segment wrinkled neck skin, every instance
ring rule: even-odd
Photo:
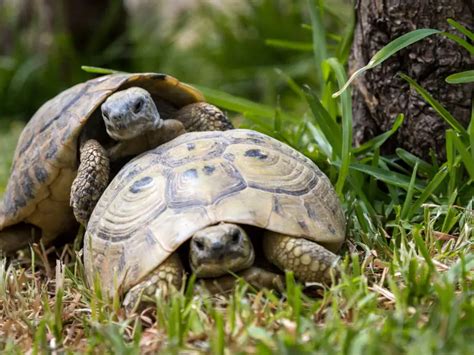
[[[240,226],[230,223],[223,223],[216,225],[204,228],[193,235],[190,242],[189,259],[191,268],[197,277],[216,277],[235,272],[248,268],[253,264],[255,256],[253,245],[247,234]]]
[[[113,139],[117,141],[126,141],[140,136],[150,131],[158,129],[162,126],[163,122],[155,104],[149,92],[139,87],[134,87],[114,93],[101,105],[101,110],[107,133]]]

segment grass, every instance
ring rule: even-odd
[[[473,257],[468,255],[472,230],[472,212],[457,208],[448,211],[441,206],[430,205],[423,208],[423,222],[407,226],[412,232],[402,234],[388,248],[370,248],[370,244],[350,243],[343,262],[344,268],[340,282],[330,288],[313,290],[311,297],[303,293],[301,287],[290,280],[283,298],[269,291],[249,292],[245,285],[240,285],[231,295],[216,297],[192,292],[178,293],[167,301],[158,299],[156,310],[149,309],[131,318],[126,318],[122,309],[85,285],[82,265],[75,251],[70,246],[57,255],[55,250],[42,250],[38,246],[33,248],[34,256],[19,257],[12,263],[0,262],[0,348],[7,352],[18,352],[32,348],[41,351],[68,351],[118,353],[125,354],[159,350],[167,353],[189,350],[218,353],[267,353],[278,352],[363,353],[371,354],[383,351],[391,354],[404,353],[470,353],[474,312],[472,280]],[[460,232],[455,235],[440,232],[432,228],[449,213],[457,222]],[[381,230],[377,237],[383,240],[387,237]],[[52,261],[57,258],[56,268]]]
[[[240,282],[233,293],[222,296],[212,296],[191,287],[167,300],[157,299],[157,305],[128,318],[116,300],[103,299],[98,285],[91,287],[85,284],[80,245],[45,249],[40,244],[20,253],[14,258],[0,261],[0,349],[8,353],[22,353],[29,349],[38,352],[134,353],[160,351],[167,353],[188,352],[237,353],[269,353],[376,354],[380,353],[471,354],[474,337],[474,257],[472,252],[473,222],[474,110],[470,126],[465,128],[424,88],[407,76],[402,77],[453,127],[446,132],[446,161],[424,161],[401,149],[390,155],[381,155],[379,148],[406,118],[399,114],[391,130],[358,147],[351,146],[351,104],[350,87],[336,98],[332,95],[347,82],[344,66],[347,61],[347,40],[350,36],[350,28],[337,37],[314,29],[328,28],[321,23],[327,11],[320,0],[311,4],[311,23],[303,26],[313,38],[312,48],[327,48],[326,54],[302,50],[290,39],[273,38],[269,43],[276,47],[305,53],[323,81],[300,85],[288,67],[280,68],[277,74],[285,84],[286,100],[276,105],[265,104],[200,86],[209,100],[236,114],[241,127],[253,128],[276,137],[304,153],[319,165],[337,188],[346,214],[348,239],[343,248],[341,279],[329,287],[312,286],[304,289],[287,274],[287,289],[281,296],[269,291],[255,292]],[[4,185],[20,126],[11,125],[0,128],[0,195]]]

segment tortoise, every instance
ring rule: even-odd
[[[196,89],[166,74],[148,73],[118,73],[99,77],[71,87],[45,103],[34,115],[23,130],[16,148],[11,173],[3,199],[0,203],[0,250],[8,252],[21,248],[40,234],[45,244],[77,225],[75,219],[85,224],[98,198],[107,185],[111,171],[116,171],[131,157],[171,139],[185,131],[232,128],[231,123],[219,109],[205,102],[202,94]]]
[[[88,282],[92,283],[97,276],[106,294],[127,293],[125,303],[131,304],[141,292],[154,293],[158,287],[179,287],[183,271],[182,253],[178,249],[188,241],[189,261],[197,277],[213,277],[245,269],[246,275],[252,275],[266,287],[271,287],[276,280],[262,268],[252,269],[253,262],[262,256],[254,255],[246,230],[253,228],[256,235],[249,235],[252,241],[263,240],[264,257],[281,270],[292,270],[296,278],[302,281],[326,282],[338,259],[336,253],[345,239],[345,220],[339,200],[329,180],[311,160],[287,145],[259,132],[243,129],[223,131],[187,133],[137,157],[124,166],[105,190],[92,214],[85,232],[84,263]]]

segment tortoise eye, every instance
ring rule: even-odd
[[[104,119],[109,120],[109,115],[107,111],[103,111],[102,114]]]
[[[238,243],[240,240],[240,231],[236,229],[232,231],[232,239],[231,239],[233,243]]]
[[[194,243],[198,249],[198,250],[202,250],[204,249],[204,245],[201,241],[195,240]]]
[[[142,108],[144,104],[144,100],[140,98],[140,99],[137,100],[134,104],[133,109],[134,113],[138,113]]]

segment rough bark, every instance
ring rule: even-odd
[[[467,126],[470,117],[471,101],[473,93],[473,84],[452,85],[445,82],[447,75],[474,68],[474,58],[461,46],[442,36],[436,35],[427,38],[401,51],[378,67],[369,71],[355,83],[353,92],[354,136],[354,144],[358,145],[378,134],[390,129],[395,118],[399,113],[405,114],[405,121],[396,134],[383,148],[384,153],[392,152],[397,147],[401,147],[425,159],[429,158],[431,149],[442,159],[445,154],[444,138],[447,125],[436,113],[397,73],[402,72],[412,77],[446,107],[463,125]],[[354,35],[354,41],[350,61],[350,71],[354,71],[367,63],[377,51],[392,40],[412,30],[422,28],[434,28],[462,35],[446,23],[446,18],[452,18],[464,25],[472,31],[474,24],[474,0],[423,0],[417,1],[395,0],[361,0],[356,3],[357,22]]]

